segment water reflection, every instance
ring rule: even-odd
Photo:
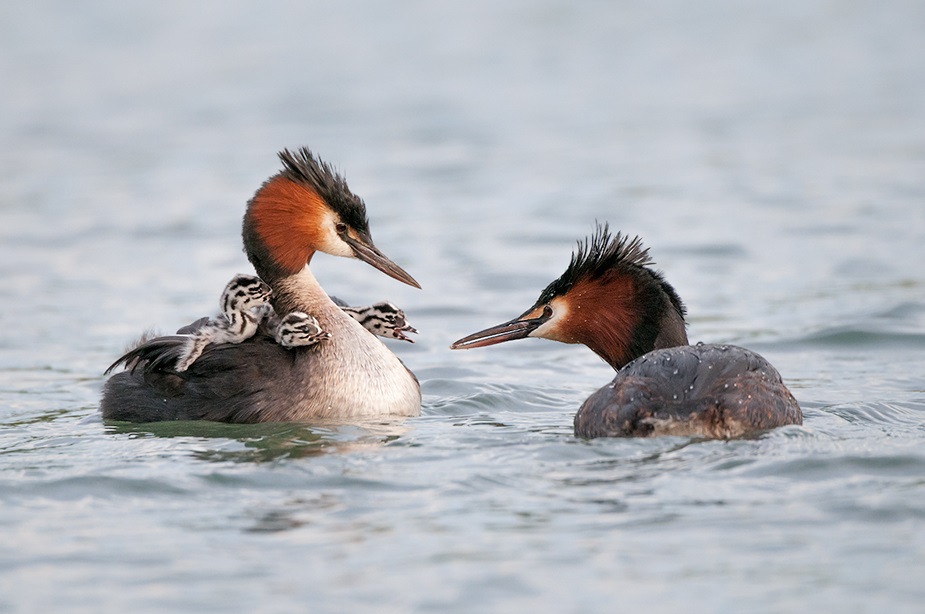
[[[0,313],[0,518],[4,540],[1,611],[172,610],[364,611],[605,611],[618,598],[622,609],[723,611],[920,611],[922,602],[925,445],[923,129],[925,125],[925,3],[825,2],[589,3],[541,1],[510,3],[227,3],[191,12],[178,3],[18,3],[0,18],[3,75],[0,251],[8,309]],[[419,278],[426,291],[407,291],[354,263],[318,259],[318,276],[331,291],[355,300],[389,299],[409,311],[423,338],[401,351],[425,389],[424,415],[400,425],[103,424],[98,415],[100,372],[123,344],[152,323],[185,322],[214,308],[210,289],[249,267],[239,244],[241,208],[281,146],[310,145],[341,165],[371,207],[380,241]],[[482,354],[452,355],[448,343],[528,301],[565,266],[563,252],[597,218],[646,237],[691,310],[691,339],[745,344],[772,360],[799,398],[806,423],[740,442],[577,440],[570,423],[581,401],[614,376],[590,351],[538,341]]]
[[[328,493],[321,493],[315,496],[307,497],[300,497],[269,509],[255,509],[246,513],[246,522],[243,528],[244,532],[261,533],[272,533],[293,530],[311,523],[311,515],[318,513],[328,513],[344,506],[341,497]]]
[[[194,438],[210,445],[192,450],[191,455],[194,459],[210,462],[261,463],[318,456],[334,453],[347,453],[378,448],[398,439],[410,430],[401,418],[390,421],[379,421],[360,424],[314,424],[268,423],[248,425],[193,421],[161,422],[144,424],[128,423],[109,423],[106,428],[107,433],[126,435],[135,438],[157,437],[162,438]]]

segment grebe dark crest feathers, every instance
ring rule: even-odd
[[[350,190],[344,177],[332,166],[314,156],[308,148],[302,146],[294,153],[284,148],[278,155],[284,166],[280,174],[292,181],[303,184],[316,192],[341,219],[344,223],[358,231],[369,234],[369,223],[364,202]]]
[[[589,237],[579,240],[565,272],[545,289],[539,298],[539,302],[548,302],[553,296],[566,294],[576,282],[585,279],[594,281],[617,266],[634,267],[643,267],[653,264],[648,249],[642,245],[641,238],[637,236],[631,239],[619,232],[611,236],[608,223],[597,223],[594,233]]]

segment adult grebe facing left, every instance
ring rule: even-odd
[[[574,420],[575,435],[582,437],[680,435],[719,438],[736,437],[790,424],[802,424],[801,409],[775,369],[764,358],[745,348],[729,345],[688,344],[684,305],[672,286],[658,272],[650,268],[653,263],[638,237],[630,240],[619,233],[611,237],[606,225],[598,225],[595,235],[578,246],[565,273],[544,290],[535,304],[518,318],[460,339],[450,347],[457,349],[476,348],[527,337],[540,337],[568,343],[585,344],[618,371],[614,381],[585,400]]]
[[[167,420],[205,420],[240,422],[335,420],[418,415],[422,396],[417,379],[377,337],[328,297],[307,266],[316,251],[363,260],[393,278],[416,287],[420,287],[412,277],[382,254],[372,243],[364,202],[350,191],[344,179],[304,147],[296,153],[280,152],[283,170],[266,181],[248,204],[243,223],[244,250],[260,278],[272,288],[271,302],[276,313],[283,315],[301,311],[313,317],[330,338],[307,347],[284,348],[265,329],[239,343],[206,344],[200,356],[183,371],[167,368],[171,361],[162,361],[166,368],[147,368],[137,360],[158,361],[161,352],[175,352],[177,343],[164,336],[162,343],[148,344],[153,350],[131,360],[132,352],[123,357],[133,367],[111,377],[105,385],[100,408],[104,418],[140,422]]]

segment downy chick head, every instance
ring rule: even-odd
[[[256,307],[261,307],[268,304],[272,293],[271,287],[256,276],[243,274],[237,274],[227,284],[221,296],[221,304],[222,312],[227,314],[231,312],[246,311]]]

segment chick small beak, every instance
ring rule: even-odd
[[[489,346],[508,341],[525,338],[550,318],[545,315],[535,318],[525,318],[525,314],[518,318],[483,330],[469,335],[458,340],[451,345],[449,349],[469,349]]]
[[[404,333],[412,333],[416,334],[418,333],[417,329],[409,325],[405,325],[397,328],[393,332],[393,337],[397,339],[414,343],[414,339],[409,337]]]
[[[421,288],[420,284],[408,273],[392,261],[381,252],[370,242],[368,243],[344,233],[341,236],[353,251],[356,257],[391,277],[397,280],[419,289]]]

